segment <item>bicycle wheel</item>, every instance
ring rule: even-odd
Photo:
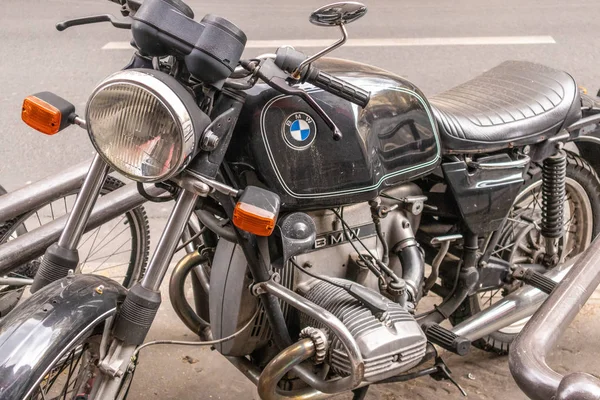
[[[80,263],[76,272],[81,273],[100,274],[116,280],[128,288],[142,277],[148,257],[149,247],[149,228],[146,213],[143,207],[138,207],[90,231],[82,236],[78,248]],[[74,192],[21,215],[0,225],[0,243],[4,243],[69,213],[73,206],[78,193]],[[0,286],[0,317],[4,316],[13,309],[22,295],[24,286],[5,286]],[[41,261],[40,257],[19,266],[9,273],[6,277],[27,278],[34,278]],[[113,177],[108,176],[99,194],[104,195],[124,186],[123,182]]]

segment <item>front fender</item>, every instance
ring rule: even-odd
[[[69,344],[79,338],[99,322],[115,313],[118,302],[122,301],[128,291],[110,278],[94,275],[72,275],[53,283],[40,290],[22,303],[0,322],[0,399],[21,399],[41,379],[54,360],[59,357]]]

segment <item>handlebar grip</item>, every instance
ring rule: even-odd
[[[341,79],[312,67],[306,80],[307,81],[324,90],[332,94],[365,108],[369,102],[371,93],[363,89]]]

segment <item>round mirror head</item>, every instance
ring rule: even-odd
[[[312,13],[309,19],[311,23],[321,26],[337,26],[350,23],[360,18],[366,14],[367,8],[364,4],[356,2],[337,2],[339,3],[334,3],[321,7]]]

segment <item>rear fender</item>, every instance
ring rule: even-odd
[[[118,303],[123,300],[127,292],[125,288],[109,278],[93,275],[72,275],[44,287],[22,303],[0,322],[0,399],[20,399],[27,395],[28,391],[38,383],[56,358],[60,357],[66,348],[84,335],[100,322],[115,314]]]

